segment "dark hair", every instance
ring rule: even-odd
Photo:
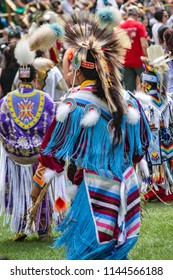
[[[32,82],[36,76],[37,71],[36,70],[34,66],[32,65],[27,65],[27,68],[30,68],[30,77],[28,78],[23,78],[19,76],[19,79],[23,82]],[[20,71],[20,68],[19,69]]]
[[[162,43],[164,42],[164,38],[163,37],[164,33],[168,28],[169,30],[169,27],[165,25],[162,25],[158,30],[158,38],[161,44]]]
[[[44,51],[40,50],[36,50],[36,58],[41,57],[43,57]]]
[[[122,134],[121,125],[124,112],[122,106],[121,107],[122,102],[120,99],[120,98],[119,94],[116,94],[117,90],[116,85],[115,87],[115,82],[113,77],[111,77],[112,85],[109,90],[109,93],[111,97],[114,104],[115,104],[117,108],[117,112],[113,112],[112,115],[113,120],[113,124],[115,128],[114,132],[113,145],[115,145],[119,143],[122,137]],[[87,79],[96,80],[96,83],[94,87],[94,94],[100,98],[101,99],[107,101],[104,90],[102,86],[102,83],[99,76],[97,71],[96,68],[92,69],[84,68],[85,67],[80,67],[80,71],[81,70],[83,74]],[[94,58],[90,51],[88,51],[86,60],[90,62],[96,63]]]
[[[96,95],[100,98],[106,101],[106,99],[105,94],[103,89],[102,84],[97,71],[96,72],[96,68],[92,69],[86,68],[81,66],[80,69],[85,77],[88,79],[92,80],[96,80],[96,83],[94,87],[95,90],[94,93]],[[95,64],[95,60],[93,56],[89,50],[87,56],[86,60]]]
[[[162,22],[163,14],[165,11],[166,10],[162,9],[157,11],[154,13],[154,18],[160,22]]]
[[[16,26],[16,27],[9,26],[8,29],[8,38],[16,38],[20,39],[21,37],[21,32],[22,30],[20,26]]]
[[[2,68],[10,68],[18,66],[17,60],[16,59],[14,55],[14,52],[16,45],[15,43],[12,43],[8,45],[3,51],[3,57],[2,64]]]
[[[173,31],[172,29],[168,29],[164,32],[164,36],[163,37],[165,41],[166,45],[166,50],[172,53],[170,54],[173,55]]]

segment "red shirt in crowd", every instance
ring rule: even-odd
[[[140,22],[135,20],[127,19],[126,21],[121,24],[120,25],[121,28],[125,30],[128,34],[131,40],[131,45],[132,43],[131,49],[128,50],[126,55],[125,60],[124,66],[130,67],[134,67],[134,68],[138,67],[142,67],[143,64],[140,58],[141,56],[145,56],[144,55],[141,45],[140,38],[147,38],[147,34],[145,26]]]

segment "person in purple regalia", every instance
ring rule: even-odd
[[[32,64],[35,58],[35,52],[29,50],[28,38],[26,36],[17,43],[15,50],[15,56],[19,64],[19,77],[20,81],[19,88],[9,93],[5,97],[0,100],[0,155],[1,159],[0,172],[1,176],[0,183],[0,214],[4,216],[4,224],[10,223],[10,230],[16,233],[14,240],[16,241],[24,239],[27,235],[28,210],[32,203],[31,197],[32,181],[32,177],[38,165],[38,156],[42,140],[54,116],[56,105],[51,98],[49,94],[34,88],[34,83],[36,79],[36,71]],[[51,208],[49,204],[48,194],[46,194],[41,204],[37,214],[36,229],[40,238],[49,235]]]

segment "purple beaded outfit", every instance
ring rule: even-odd
[[[0,141],[1,139],[0,158],[1,161],[0,170],[1,177],[0,182],[0,214],[4,214],[4,224],[11,222],[10,223],[10,230],[18,233],[23,232],[27,233],[28,210],[32,204],[31,196],[32,182],[32,178],[38,164],[38,156],[43,138],[55,114],[56,105],[51,99],[49,94],[30,87],[22,87],[10,93],[0,100]],[[36,229],[39,235],[44,234],[47,232],[50,222],[51,208],[47,194],[39,207],[36,225]]]

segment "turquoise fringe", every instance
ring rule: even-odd
[[[128,253],[136,243],[138,236],[132,237],[134,238],[127,239],[125,243],[120,246],[116,248],[115,245],[116,240],[114,240],[100,244],[98,243],[96,235],[95,227],[90,207],[88,200],[87,193],[85,185],[83,181],[79,188],[78,192],[73,202],[72,206],[67,215],[60,226],[57,230],[62,234],[55,241],[53,248],[64,247],[66,251],[66,259],[71,260],[124,260],[128,259]]]
[[[68,118],[63,123],[57,122],[56,126],[52,134],[51,139],[43,153],[44,154],[51,154],[51,152],[55,150],[55,156],[57,160],[61,158],[66,160],[67,156],[69,160],[74,160],[76,165],[96,172],[101,176],[105,176],[109,178],[115,176],[121,179],[124,171],[133,164],[132,159],[134,154],[142,155],[144,153],[140,135],[141,131],[140,126],[140,120],[134,125],[127,124],[125,116],[121,126],[123,135],[123,139],[114,149],[112,148],[111,137],[107,129],[108,121],[101,116],[95,126],[83,128],[80,124],[81,119],[84,117],[84,109],[85,103],[84,106],[77,106],[73,112],[69,114]],[[125,134],[126,128],[128,133],[129,147],[130,149],[124,160]],[[145,124],[147,125],[146,117],[142,114]],[[138,108],[137,102],[134,97],[134,102]],[[149,125],[148,130],[149,132]]]

